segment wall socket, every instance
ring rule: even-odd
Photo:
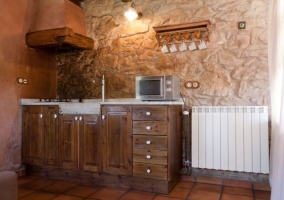
[[[197,81],[186,81],[184,84],[186,88],[191,89],[196,89],[200,87],[200,83]]]
[[[28,82],[27,78],[18,77],[16,80],[16,81],[18,84],[22,84],[27,85],[28,83]]]

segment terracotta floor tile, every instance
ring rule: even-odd
[[[180,178],[181,181],[186,181],[195,182],[195,176],[191,175],[190,176],[186,175],[181,175]]]
[[[121,200],[149,200],[154,199],[152,198],[156,195],[153,193],[142,192],[134,191],[129,191],[120,198],[118,199]]]
[[[89,198],[92,199],[108,200],[115,199],[113,200],[117,199],[127,192],[126,190],[119,189],[107,188],[103,188],[101,189],[90,196]]]
[[[23,188],[18,188],[18,198],[25,196],[33,192],[35,192],[35,190]]]
[[[206,191],[200,190],[192,190],[188,198],[188,200],[219,200],[220,196],[220,193]]]
[[[183,188],[176,187],[167,195],[160,194],[159,196],[163,196],[177,198],[183,199],[186,198],[190,190],[191,189]]]
[[[270,199],[271,193],[270,191],[255,190],[254,189],[254,193],[255,197],[265,199]]]
[[[231,187],[225,186],[223,190],[223,193],[231,194],[235,194],[245,196],[249,196],[253,197],[253,193],[251,189],[247,188]]]
[[[182,200],[179,198],[175,198],[164,196],[157,196],[153,199],[156,200]],[[182,199],[183,199],[183,198],[182,197]]]
[[[57,193],[63,193],[71,189],[72,189],[78,185],[78,184],[72,182],[64,181],[59,181],[61,182],[57,182],[53,184],[42,189],[43,190],[48,192]]]
[[[60,195],[56,197],[52,200],[82,200],[85,198],[81,197],[78,197],[66,195]]]
[[[57,194],[47,192],[37,191],[35,192],[30,194],[26,196],[20,198],[20,200],[49,200],[59,195]]]
[[[211,184],[222,185],[222,178],[213,177],[203,176],[196,176],[196,180],[197,182]]]
[[[174,187],[184,188],[191,189],[193,187],[194,183],[192,182],[181,181]]]
[[[46,179],[39,179],[32,181],[22,185],[20,187],[31,189],[38,190],[53,184],[56,183],[52,180]]]
[[[254,190],[258,190],[271,191],[271,187],[270,187],[269,183],[257,182],[255,182],[254,185]]]
[[[224,185],[227,186],[238,187],[242,187],[251,189],[252,187],[252,182],[250,181],[242,180],[226,179],[226,178],[222,181],[224,181]]]
[[[254,199],[253,197],[245,196],[236,195],[230,194],[225,194],[223,193],[221,200],[254,200]]]
[[[195,190],[202,190],[206,191],[213,192],[221,193],[222,187],[223,186],[210,184],[200,183],[196,183],[193,188]]]
[[[22,185],[29,182],[33,181],[37,179],[40,179],[40,177],[30,176],[21,176],[23,177],[19,177],[18,180],[18,186]]]
[[[67,192],[64,193],[66,194],[76,196],[83,197],[87,197],[94,193],[102,187],[98,186],[94,186],[96,187],[81,185],[78,186],[72,189],[67,191]]]

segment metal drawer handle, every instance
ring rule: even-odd
[[[146,112],[146,116],[147,114],[148,116],[152,114],[150,112]]]
[[[146,155],[147,160],[148,159],[151,159],[151,156],[150,155]]]
[[[76,115],[75,118],[76,122],[78,119],[78,117]]]
[[[146,141],[146,144],[151,144],[151,141]]]
[[[83,117],[80,116],[79,119],[81,122],[83,119]]]
[[[56,119],[57,118],[57,114],[54,114],[54,118]]]
[[[147,173],[151,173],[151,170],[149,169],[147,169]]]
[[[148,126],[147,125],[146,130],[151,130],[151,128],[152,127]]]

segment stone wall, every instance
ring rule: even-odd
[[[101,87],[97,84],[104,73],[106,80],[106,98],[135,98],[135,76],[142,75],[177,74],[181,79],[181,91],[186,100],[187,106],[198,105],[270,105],[269,92],[267,45],[268,0],[244,0],[240,1],[228,0],[135,0],[136,10],[143,13],[142,19],[130,22],[122,15],[131,3],[124,3],[120,0],[86,0],[83,4],[86,11],[86,17],[88,33],[95,41],[95,48],[91,51],[82,51],[76,50],[58,53],[58,96],[64,98],[101,98]],[[207,42],[207,49],[203,50],[190,51],[162,54],[155,37],[155,32],[152,27],[157,26],[178,24],[206,20],[211,20],[210,33],[210,42]],[[188,89],[184,88],[184,81],[199,81],[202,85],[197,89]],[[246,21],[246,29],[238,30],[237,21]]]

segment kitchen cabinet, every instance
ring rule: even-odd
[[[23,109],[23,163],[28,164],[42,165],[51,166],[58,166],[58,106],[24,106]]]
[[[66,168],[81,169],[91,171],[98,171],[100,167],[99,154],[100,156],[100,148],[98,147],[100,140],[100,134],[99,117],[95,115],[61,115],[60,118],[60,127],[59,131],[60,139],[59,152],[60,150],[60,167]]]
[[[79,115],[65,114],[51,120],[44,121],[40,114],[44,112],[51,116],[56,111],[52,111],[51,107],[46,107],[31,106],[24,114],[25,127],[23,144],[24,148],[24,160],[27,164],[27,172],[32,175],[39,176],[48,176],[54,178],[73,180],[79,180],[103,185],[111,187],[118,187],[136,189],[144,191],[168,194],[179,180],[179,174],[181,167],[182,151],[181,134],[182,136],[181,123],[182,105],[149,105],[145,105],[111,104],[106,104],[102,105],[102,115]],[[58,124],[58,133],[53,136],[44,133],[48,130],[55,133],[56,127],[50,128]],[[52,147],[57,151],[57,159],[51,150]],[[57,165],[52,165],[52,160],[57,160]],[[46,146],[49,142],[45,141],[53,141],[51,146]]]
[[[60,165],[61,167],[72,168],[77,169],[79,166],[78,162],[79,160],[79,150],[78,152],[79,144],[79,134],[78,127],[79,129],[78,120],[78,116],[68,115],[62,115],[60,118],[59,134],[60,134],[59,144],[60,160]]]
[[[92,115],[83,115],[82,119],[80,122],[80,128],[79,126],[80,133],[79,137],[81,138],[80,143],[80,152],[79,156],[80,160],[79,164],[79,168],[83,170],[94,171],[101,171],[101,135],[100,116]]]
[[[133,106],[133,116],[132,114],[133,123],[133,176],[154,179],[172,181],[178,181],[179,177],[178,176],[181,165],[181,138],[179,117],[177,107],[173,106]]]
[[[103,171],[111,174],[128,175],[132,175],[132,123],[131,110],[132,110],[130,106],[102,106],[102,113],[105,119],[102,121],[104,150],[103,157]]]

